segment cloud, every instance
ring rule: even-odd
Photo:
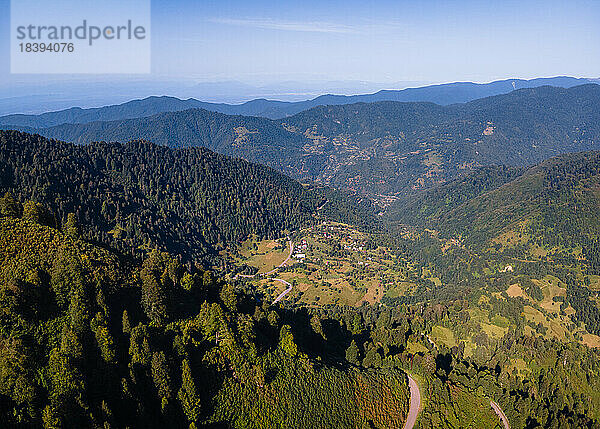
[[[288,21],[279,21],[268,19],[251,19],[253,18],[243,19],[216,18],[210,20],[211,22],[228,25],[232,25],[274,30],[285,31],[324,33],[329,33],[346,34],[357,33],[356,28],[342,24],[327,22],[310,22]]]

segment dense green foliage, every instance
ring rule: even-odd
[[[270,428],[275,427],[401,427],[407,407],[406,377],[401,371],[349,369],[329,365],[326,353],[305,340],[311,328],[300,316],[261,303],[215,278],[210,272],[194,268],[190,272],[167,253],[153,252],[141,267],[124,265],[114,254],[51,227],[5,215],[0,218],[0,395],[0,425],[4,427],[21,426],[50,427],[198,427],[208,423],[216,426]],[[298,344],[296,334],[304,341]]]
[[[471,244],[485,245],[498,234],[516,226],[520,222],[525,222],[524,232],[538,245],[552,247],[558,246],[573,247],[581,246],[585,255],[590,257],[590,264],[595,267],[597,255],[591,250],[600,233],[600,209],[597,188],[600,183],[600,152],[588,152],[561,156],[549,160],[520,174],[518,170],[498,168],[486,168],[472,174],[461,180],[444,185],[415,198],[407,204],[399,204],[390,211],[390,218],[412,225],[421,225],[438,230],[445,237],[463,237]]]
[[[67,223],[67,213],[75,213],[78,220],[85,225],[84,234],[87,238],[112,245],[125,252],[142,247],[151,248],[156,246],[185,257],[203,257],[221,247],[239,242],[251,234],[267,237],[280,234],[282,230],[297,228],[311,221],[313,212],[325,199],[306,192],[300,184],[268,168],[236,159],[230,159],[201,148],[195,148],[177,151],[143,142],[132,142],[128,144],[104,143],[80,146],[47,140],[41,137],[14,132],[0,132],[0,191],[10,191],[20,199],[35,199],[56,210],[59,224]]]
[[[486,167],[418,195],[402,198],[383,216],[374,216],[374,205],[355,193],[343,193],[316,185],[302,185],[266,167],[212,153],[204,148],[174,149],[140,141],[79,146],[12,131],[0,133],[0,359],[0,426],[69,427],[402,427],[407,412],[408,392],[404,370],[415,374],[425,396],[419,427],[500,427],[489,400],[500,403],[514,428],[600,428],[600,373],[598,344],[600,331],[600,239],[600,151],[563,155],[530,168]],[[364,277],[374,252],[386,256],[386,272],[379,277],[377,305],[305,307],[289,296],[284,305],[271,305],[269,295],[253,283],[223,265],[218,273],[206,270],[206,256],[216,263],[218,251],[250,236],[299,238],[298,229],[317,222],[326,234],[327,218],[354,224],[371,233],[353,244],[370,250],[361,269],[350,266],[346,274]],[[327,106],[317,115],[327,119],[307,137],[292,121],[310,122],[313,111],[290,119],[285,128],[272,127],[274,143],[283,130],[325,146],[333,144],[314,135],[353,136],[366,147],[386,132],[401,134],[409,149],[420,150],[422,133],[432,117],[470,113],[474,122],[454,120],[446,129],[464,137],[493,118],[494,131],[485,134],[489,150],[511,135],[528,145],[549,131],[558,139],[578,138],[576,145],[592,145],[596,123],[567,130],[566,110],[551,108],[556,99],[581,106],[572,112],[585,122],[594,118],[585,105],[587,86],[559,93],[547,87],[525,93],[535,105],[517,106],[520,95],[510,94],[489,107],[486,100],[446,108],[427,104],[367,106],[360,116],[355,105],[334,111],[356,119],[345,121]],[[251,132],[234,144],[260,150],[261,136]],[[319,257],[353,254],[331,236],[331,253]],[[444,157],[440,148],[422,153],[433,166]],[[549,107],[547,117],[560,123],[538,122],[537,105]],[[281,277],[307,268],[305,262],[278,270]],[[223,117],[216,127],[225,132],[234,123]],[[524,127],[511,128],[521,113]],[[395,161],[386,160],[388,171],[395,171]],[[294,294],[303,288],[294,279]],[[521,153],[518,163],[532,160]]]
[[[379,307],[284,310],[261,301],[253,291],[235,287],[194,266],[185,267],[167,253],[152,252],[141,266],[125,265],[118,256],[82,240],[72,215],[61,231],[43,224],[52,218],[40,204],[24,204],[46,214],[34,221],[10,195],[2,198],[0,225],[0,282],[2,286],[0,340],[3,344],[0,363],[3,426],[31,424],[49,427],[178,427],[211,425],[237,427],[402,427],[408,403],[406,380],[402,369],[418,374],[426,396],[420,427],[467,426],[475,420],[482,427],[499,427],[488,400],[499,401],[514,427],[598,427],[598,352],[576,344],[569,344],[526,334],[521,319],[524,304],[492,299],[484,306],[490,314],[501,314],[511,322],[508,332],[501,338],[488,337],[469,316],[470,303],[462,299],[446,299],[443,305],[409,305],[398,303],[393,308]],[[435,325],[460,330],[479,329],[475,350],[467,356],[463,342],[451,348],[427,340]],[[528,361],[534,372],[525,375],[511,370],[515,357]],[[562,278],[569,273],[554,272]]]
[[[514,179],[522,173],[524,169],[499,166],[489,166],[480,168],[465,176],[415,195],[406,196],[394,202],[386,212],[386,218],[393,222],[401,222],[416,226],[422,226],[430,224],[432,220],[442,217],[445,213],[458,207],[470,200],[480,195],[495,189]]]

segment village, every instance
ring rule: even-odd
[[[239,274],[239,277],[254,284],[256,288],[287,304],[315,305],[319,306],[333,304],[358,306],[363,304],[380,302],[388,292],[395,297],[413,288],[407,277],[413,270],[394,255],[389,249],[376,246],[369,235],[343,223],[331,222],[323,222],[317,225],[295,232],[288,237],[277,240],[265,240],[258,242],[246,242],[236,261],[238,265],[247,266],[253,269],[253,274]],[[290,290],[288,284],[293,286]]]

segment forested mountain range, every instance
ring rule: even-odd
[[[262,99],[252,100],[239,105],[204,102],[191,98],[187,99],[165,96],[154,96],[138,100],[133,100],[122,104],[86,109],[75,107],[69,109],[35,115],[13,114],[0,117],[0,126],[43,128],[70,123],[82,123],[130,119],[151,116],[159,113],[178,111],[194,108],[200,108],[210,111],[231,115],[257,116],[273,119],[281,119],[314,107],[324,105],[341,105],[362,102],[366,103],[384,101],[417,102],[430,102],[442,105],[466,102],[485,97],[507,93],[515,89],[532,88],[547,85],[566,88],[587,83],[596,82],[598,80],[567,77],[553,77],[528,80],[512,79],[480,84],[465,82],[450,83],[398,90],[382,90],[372,94],[355,95],[351,96],[326,94],[310,100],[295,102],[286,102]]]
[[[204,146],[222,153],[269,165],[297,179],[315,181],[367,194],[381,199],[429,187],[447,181],[479,166],[494,165],[524,166],[533,164],[556,154],[597,149],[600,141],[600,85],[589,84],[566,89],[545,86],[448,106],[425,103],[386,102],[317,107],[280,121],[253,117],[231,116],[200,110],[164,113],[146,118],[58,126],[35,131],[46,136],[79,143],[101,140],[120,141],[143,138],[170,147]]]
[[[220,248],[235,244],[250,235],[272,237],[313,222],[316,209],[328,200],[328,205],[321,213],[337,218],[361,218],[365,223],[373,215],[367,204],[346,205],[349,199],[338,192],[322,188],[306,189],[295,181],[267,167],[220,155],[203,148],[173,149],[141,141],[126,143],[95,143],[83,146],[48,140],[40,136],[2,130],[0,134],[0,192],[11,192],[16,199],[32,199],[47,205],[57,216],[56,224],[66,224],[68,213],[74,213],[79,221],[87,225],[85,236],[129,253],[156,247],[189,258],[199,259],[215,253]]]
[[[481,249],[493,243],[501,235],[513,234],[513,245],[520,246],[534,245],[547,249],[568,249],[580,252],[579,257],[586,262],[593,273],[600,267],[598,257],[600,230],[600,200],[598,192],[600,185],[600,151],[560,155],[528,169],[518,169],[502,167],[490,167],[481,169],[469,175],[414,196],[397,201],[390,207],[386,215],[388,220],[435,229],[443,236],[458,238]]]
[[[305,186],[268,167],[221,155],[202,147],[169,147],[143,141],[77,145],[15,131],[0,131],[0,270],[0,426],[13,427],[344,427],[403,428],[408,406],[407,372],[418,378],[424,395],[419,427],[501,427],[489,401],[499,402],[514,428],[563,427],[598,428],[600,417],[599,350],[585,345],[600,344],[599,276],[600,152],[571,153],[547,160],[534,167],[469,165],[455,170],[459,178],[416,195],[404,195],[380,217],[360,197],[317,186]],[[282,123],[256,118],[233,147],[260,152],[262,133],[272,133],[271,149],[282,152],[284,133],[313,142],[296,146],[299,153],[339,150],[342,135],[367,148],[393,134],[411,150],[423,143],[437,148],[431,160],[463,159],[458,143],[474,135],[491,163],[491,153],[502,154],[513,164],[533,162],[536,152],[511,153],[501,145],[509,143],[524,150],[534,144],[545,154],[563,144],[569,151],[596,144],[596,91],[586,86],[563,90],[548,87],[519,91],[495,99],[448,107],[424,103],[384,103],[319,108]],[[247,237],[276,238],[317,223],[322,229],[323,257],[308,264],[318,243],[308,241],[305,261],[292,262],[277,272],[297,294],[332,289],[346,276],[354,283],[371,274],[365,248],[353,250],[331,235],[336,227],[325,218],[361,225],[371,233],[365,247],[390,262],[375,280],[376,304],[301,306],[293,301],[274,303],[270,292],[220,265],[229,282],[202,263]],[[249,118],[226,116],[204,128],[205,145],[217,143],[220,131]],[[297,165],[277,154],[289,170],[308,175],[301,158]],[[182,117],[191,124],[196,113],[209,117],[209,112],[192,110]],[[172,129],[165,124],[165,137],[183,129],[184,119]],[[359,241],[354,232],[345,232],[344,243]],[[314,287],[301,282],[310,276],[319,279]],[[331,264],[340,269],[334,277],[327,274]],[[330,159],[317,152],[311,160]]]

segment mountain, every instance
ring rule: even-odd
[[[252,234],[258,237],[279,237],[286,232],[314,222],[318,208],[327,203],[317,214],[322,218],[341,221],[350,221],[365,228],[378,228],[373,207],[358,197],[324,187],[305,187],[271,168],[224,156],[203,148],[173,149],[142,141],[126,143],[94,143],[83,146],[46,139],[40,136],[11,131],[0,131],[0,192],[10,192],[19,199],[33,199],[47,205],[58,217],[58,224],[66,224],[69,212],[87,226],[86,237],[124,251],[135,249],[134,255],[155,247],[181,255],[186,259],[215,262],[217,250],[230,246],[235,246]]]
[[[21,199],[34,199],[49,206],[58,215],[59,223],[66,224],[68,213],[75,213],[77,218],[88,225],[85,236],[125,251],[158,247],[194,260],[215,253],[218,248],[237,243],[253,233],[263,237],[278,236],[286,229],[293,229],[312,221],[313,211],[324,201],[309,193],[298,183],[269,168],[237,159],[231,159],[202,148],[176,150],[144,142],[118,143],[96,143],[80,146],[16,132],[0,132],[0,190],[11,193]]]
[[[600,232],[600,152],[594,151],[563,155],[552,158],[528,169],[512,169],[504,167],[488,167],[480,169],[465,177],[448,183],[403,201],[397,201],[390,208],[387,214],[389,220],[434,229],[446,237],[461,237],[465,242],[482,246],[489,245],[504,234],[513,233],[514,245],[534,244],[545,248],[580,249],[582,256],[587,258],[591,267],[597,267],[597,249]]]
[[[599,351],[579,344],[545,337],[541,320],[529,321],[523,313],[537,311],[527,295],[510,297],[502,290],[488,296],[476,291],[474,298],[432,303],[323,308],[295,308],[272,303],[241,279],[231,283],[192,264],[182,264],[178,256],[153,251],[142,261],[124,259],[117,251],[84,240],[72,218],[61,228],[49,225],[52,212],[34,200],[22,204],[6,196],[0,199],[0,423],[1,427],[109,427],[358,428],[403,428],[416,395],[423,395],[422,409],[416,404],[421,428],[473,426],[496,429],[502,426],[489,401],[504,409],[512,427],[598,427]],[[566,299],[561,279],[549,276],[554,297],[541,304],[553,323],[577,306],[576,314],[590,315],[584,321],[588,327],[599,312],[588,289],[568,283]],[[513,288],[525,283],[522,275],[505,278]],[[418,271],[429,272],[440,260],[432,260]],[[395,258],[395,269],[405,270],[410,264]],[[307,275],[309,271],[301,264],[295,269]],[[568,172],[582,166],[576,159]],[[576,298],[570,295],[572,289],[581,293]],[[504,281],[490,287],[507,287]],[[544,280],[544,273],[531,272]]]
[[[386,213],[386,219],[395,222],[399,222],[416,226],[427,227],[433,225],[436,220],[465,203],[480,195],[493,190],[513,180],[524,172],[525,168],[498,166],[484,166],[450,181],[417,194],[406,195],[395,201],[388,209]]]
[[[165,96],[159,97],[155,96],[111,106],[84,109],[76,107],[64,110],[36,115],[13,114],[0,117],[0,126],[43,128],[66,124],[120,120],[144,117],[166,112],[180,111],[192,108],[200,108],[230,115],[258,116],[273,119],[281,119],[311,108],[324,105],[339,105],[385,101],[416,102],[430,102],[442,105],[462,103],[485,97],[507,93],[515,89],[532,88],[546,85],[566,88],[596,81],[592,79],[565,77],[553,77],[528,80],[514,79],[498,81],[482,84],[467,82],[450,83],[398,90],[382,90],[372,94],[355,95],[351,96],[326,94],[307,101],[290,102],[262,99],[255,99],[238,105],[232,104],[203,102],[193,98],[183,99]]]
[[[527,166],[560,153],[592,150],[600,146],[600,85],[589,84],[566,89],[545,86],[448,106],[424,103],[385,102],[316,107],[280,121],[254,117],[232,116],[195,109],[121,121],[65,125],[37,130],[40,134],[53,138],[80,143],[101,140],[127,141],[133,139],[148,139],[158,144],[173,147],[203,146],[221,153],[268,165],[298,179],[315,181],[373,196],[384,202],[406,193],[428,188],[452,179],[479,166],[492,165]]]

